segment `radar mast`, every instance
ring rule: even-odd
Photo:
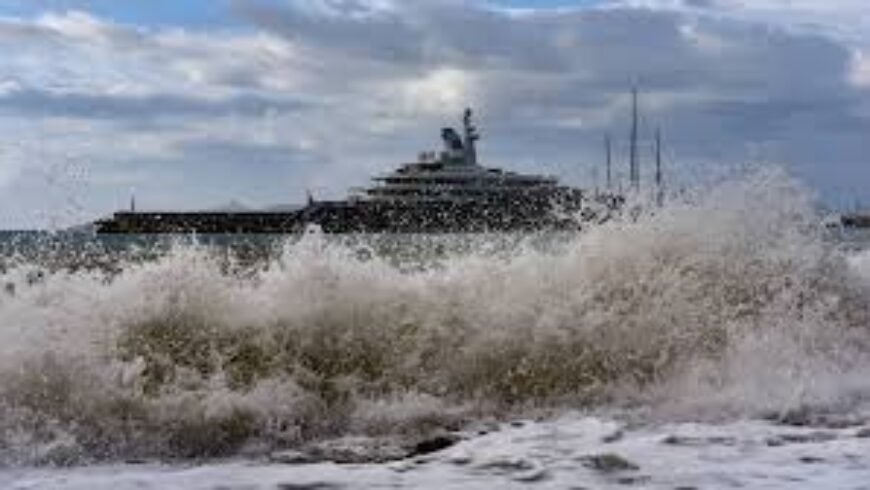
[[[477,156],[476,143],[480,138],[478,131],[472,120],[473,118],[473,112],[471,108],[466,108],[463,117],[464,136],[465,162],[468,165],[477,165]]]

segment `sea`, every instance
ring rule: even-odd
[[[661,207],[640,205],[623,217],[567,234],[404,236],[326,236],[313,229],[299,236],[94,236],[86,233],[6,232],[0,235],[0,489],[71,489],[323,490],[360,488],[485,489],[719,489],[870,488],[870,234],[828,226],[807,186],[780,171],[762,170],[679,195]]]

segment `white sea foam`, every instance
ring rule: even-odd
[[[827,411],[850,410],[868,394],[866,354],[870,351],[870,281],[859,263],[826,241],[808,194],[782,172],[766,170],[720,185],[691,200],[591,229],[545,249],[523,241],[510,247],[475,247],[462,253],[439,255],[412,265],[315,234],[287,244],[279,257],[253,272],[229,273],[227,265],[204,247],[178,246],[160,260],[129,264],[112,276],[97,272],[56,272],[38,276],[27,264],[7,271],[1,280],[12,285],[0,300],[0,456],[5,464],[76,463],[138,457],[201,457],[294,446],[310,441],[349,435],[411,435],[472,422],[482,417],[566,408],[625,409],[658,416],[698,419],[784,414],[799,409]]]
[[[700,488],[709,489],[754,488],[773,489],[862,488],[870,477],[870,438],[857,437],[858,431],[853,428],[820,431],[812,428],[783,428],[760,422],[740,421],[717,425],[691,424],[670,424],[630,430],[619,423],[567,413],[549,421],[506,425],[488,434],[471,438],[439,453],[393,463],[370,465],[300,464],[278,464],[259,461],[224,461],[203,465],[118,465],[71,469],[22,469],[0,473],[0,486],[13,490],[188,490],[247,489],[251,490],[392,488],[445,489],[537,488],[542,489],[588,488],[640,488],[649,489]]]

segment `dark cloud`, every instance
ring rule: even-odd
[[[719,6],[720,2],[716,0],[683,0],[684,5],[691,8],[699,8],[710,9]]]
[[[237,2],[236,10],[242,17],[265,29],[317,50],[329,51],[338,56],[362,56],[382,62],[417,67],[446,63],[468,67],[499,66],[545,70],[565,69],[565,59],[558,50],[553,49],[557,38],[534,23],[516,22],[502,13],[483,8],[469,7],[467,3],[454,0],[440,1],[422,0],[417,2],[395,4],[395,10],[380,11],[368,16],[355,16],[348,12],[343,15],[322,15],[306,7],[306,2],[292,2],[280,5],[254,2]]]
[[[262,28],[278,33],[289,38],[293,41],[323,49],[335,50],[348,54],[360,54],[393,62],[406,62],[419,60],[424,50],[424,41],[416,36],[415,29],[400,17],[392,15],[377,16],[357,19],[350,15],[335,17],[315,14],[304,7],[303,2],[292,2],[286,5],[262,2],[235,2],[235,10],[247,20]],[[345,14],[353,14],[351,10]]]
[[[271,111],[299,111],[309,107],[307,103],[283,97],[269,97],[254,95],[240,95],[212,100],[203,98],[193,94],[186,96],[162,94],[140,96],[130,95],[101,95],[66,93],[60,93],[43,90],[27,89],[13,91],[0,98],[0,113],[17,114],[32,116],[52,116],[104,120],[128,120],[139,121],[165,117],[211,117],[229,115],[236,115],[260,117]]]

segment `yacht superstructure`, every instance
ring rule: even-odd
[[[422,152],[416,161],[400,165],[397,169],[374,178],[371,186],[354,191],[345,201],[316,201],[310,195],[308,204],[299,210],[286,212],[168,212],[119,212],[111,219],[98,222],[98,233],[293,233],[315,224],[328,233],[449,233],[499,231],[524,231],[544,229],[575,229],[590,221],[606,219],[623,201],[621,196],[605,193],[593,193],[560,184],[557,178],[551,176],[519,173],[481,165],[478,160],[477,142],[480,138],[470,108],[463,113],[461,133],[448,126],[441,131],[442,149],[437,152]]]

